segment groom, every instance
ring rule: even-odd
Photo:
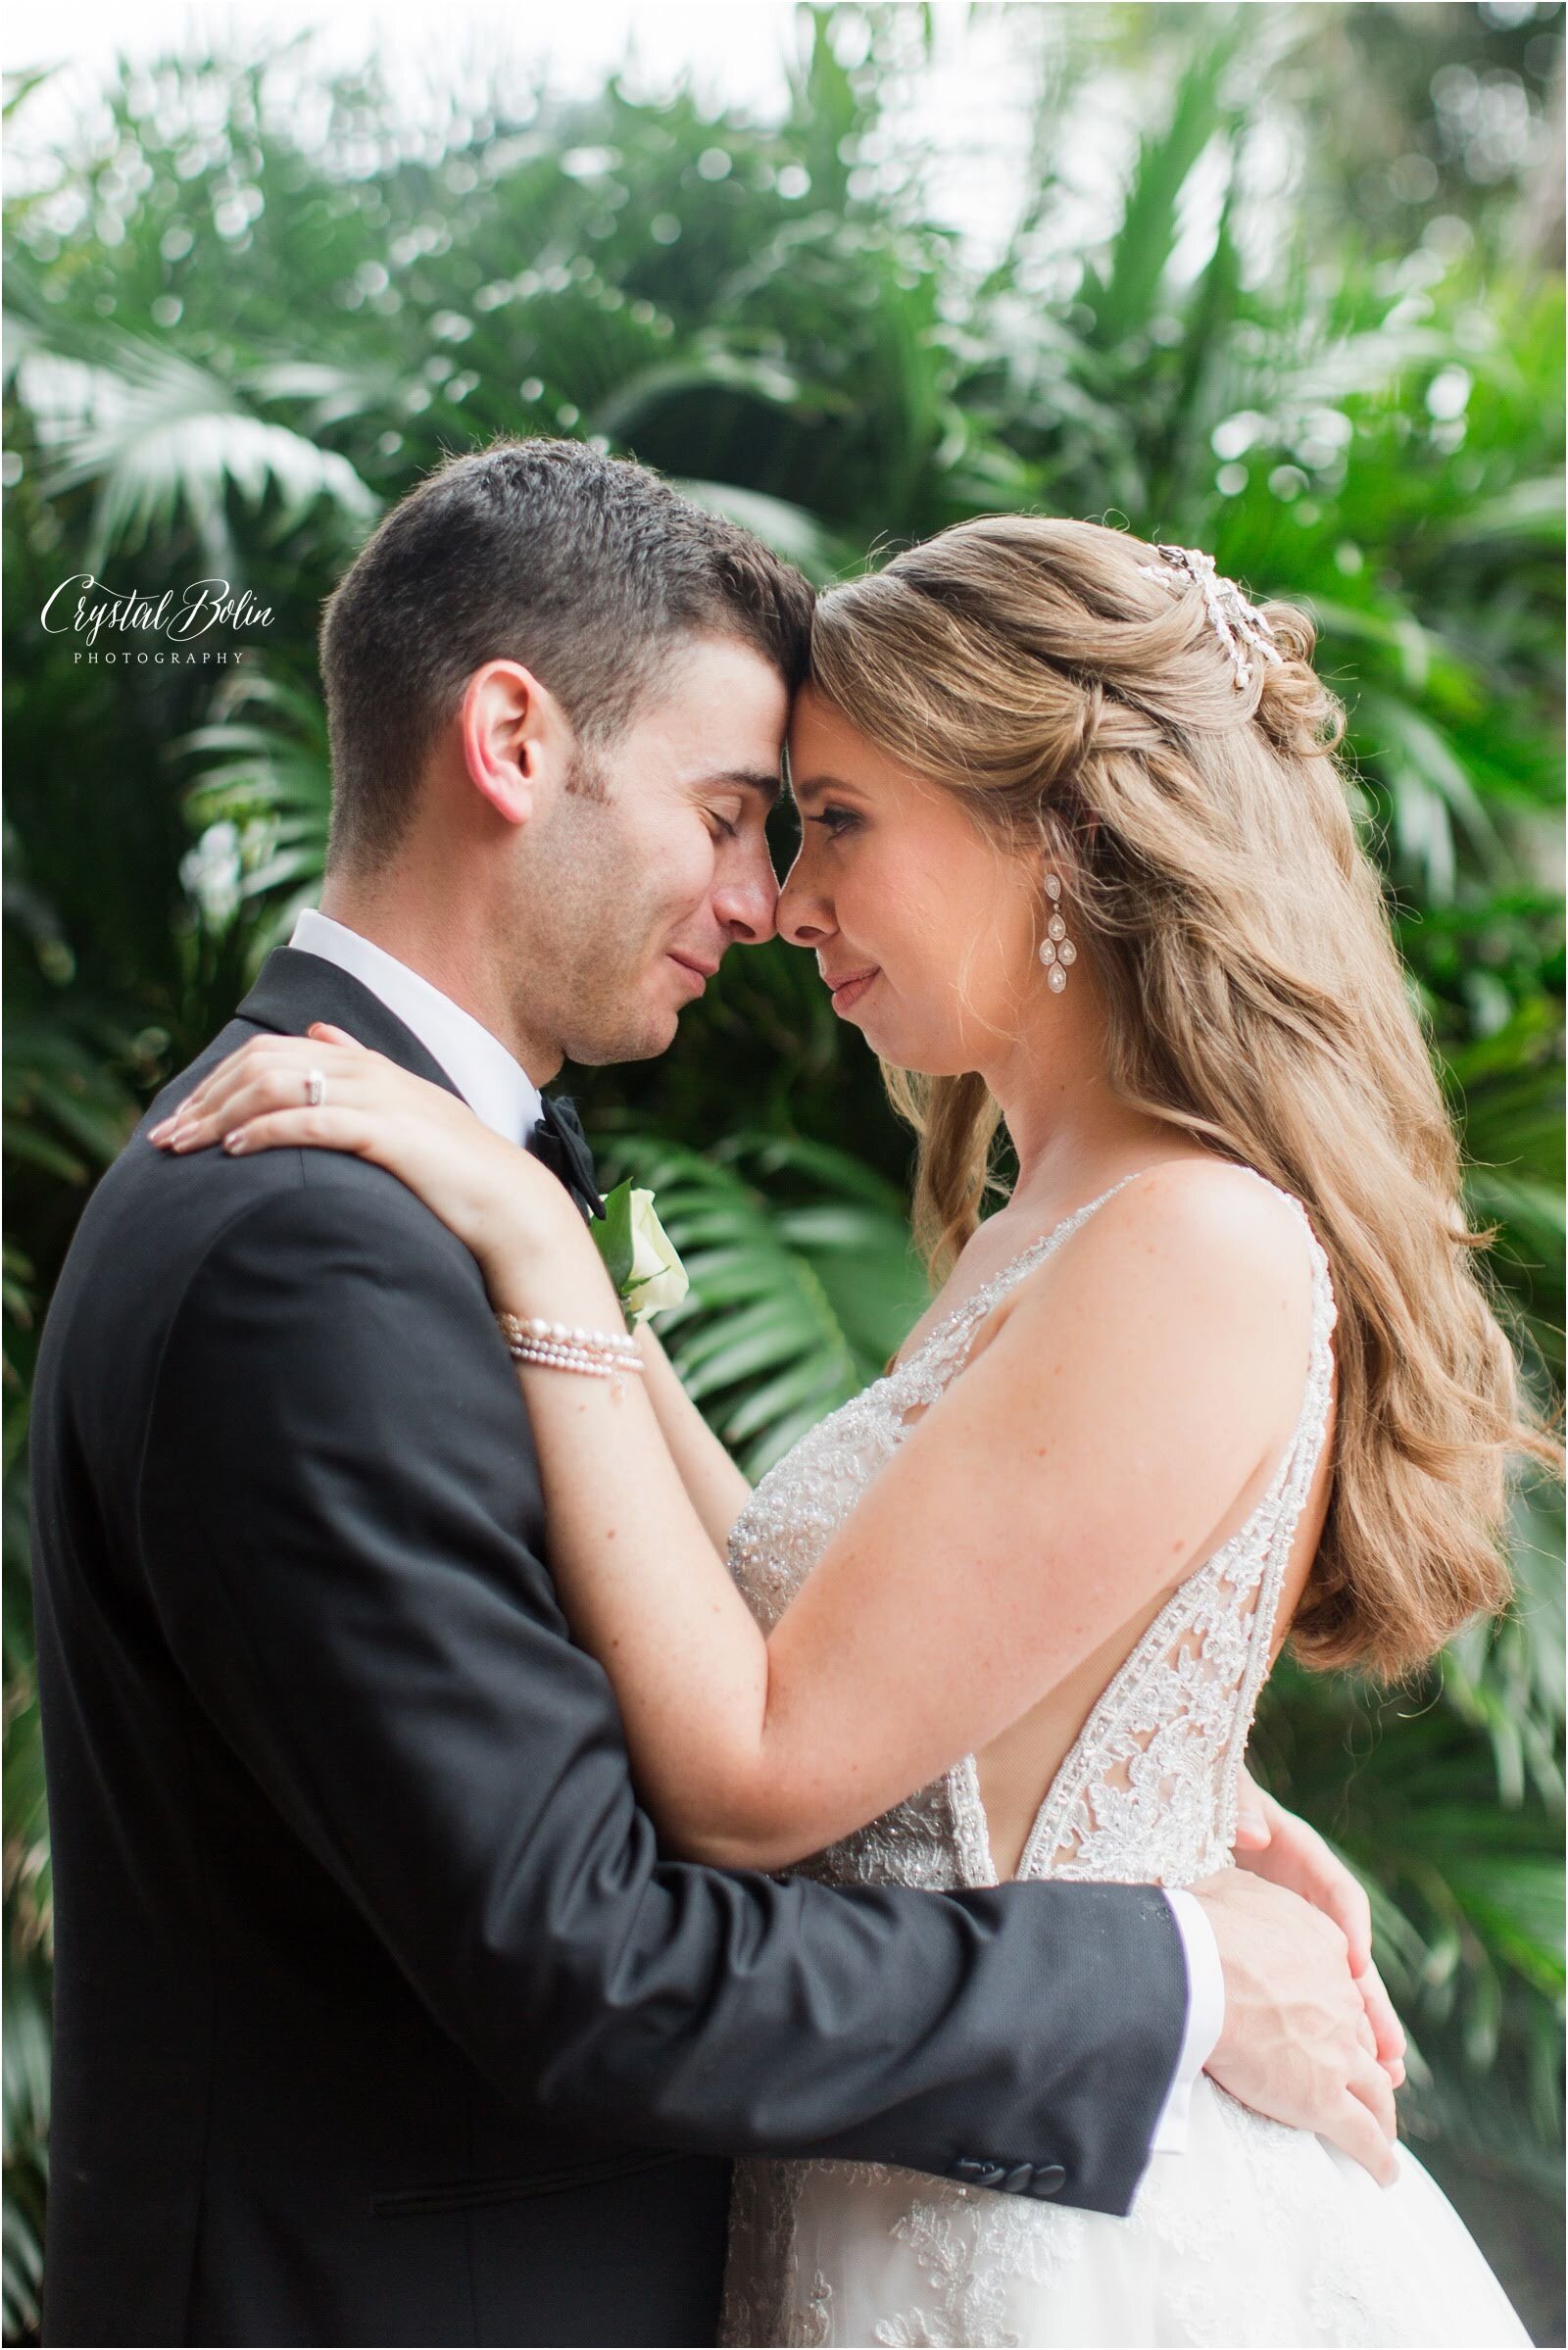
[[[82,1215],[43,1334],[32,1431],[39,1652],[55,1863],[59,1984],[46,2327],[52,2343],[694,2344],[713,2338],[731,2154],[752,2150],[865,2158],[1104,2212],[1124,2213],[1153,2144],[1180,2146],[1187,2086],[1202,2062],[1250,2102],[1340,2137],[1380,2168],[1389,2112],[1338,1931],[1289,1893],[1234,1872],[1196,1898],[1137,1886],[1039,1885],[950,1894],[827,1886],[665,1862],[637,1804],[608,1682],[570,1639],[548,1574],[548,1534],[523,1402],[473,1259],[401,1183],[347,1153],[162,1154],[145,1136],[236,1045],[332,1020],[546,1157],[590,1209],[598,1202],[581,1131],[537,1089],[561,1067],[660,1054],[728,948],[770,936],[776,892],[763,833],[810,619],[808,586],[742,532],[700,512],[644,470],[572,445],[531,441],[447,463],[386,517],[328,604],[321,641],[335,794],[324,903],[270,959],[232,1022],[163,1093]],[[1283,1828],[1276,1875],[1303,1850]]]

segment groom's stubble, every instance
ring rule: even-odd
[[[774,668],[749,648],[724,640],[696,644],[667,670],[663,694],[610,739],[578,738],[550,803],[515,837],[503,965],[517,1032],[582,1067],[652,1058],[667,1050],[696,988],[671,955],[710,973],[734,942],[772,935],[777,887],[765,846],[765,801],[734,777],[776,777],[788,706],[787,686]]]
[[[612,758],[580,748],[549,820],[520,846],[516,944],[509,959],[518,1028],[546,1040],[566,1060],[588,1067],[656,1057],[672,1043],[676,1023],[662,997],[650,990],[649,974],[663,956],[663,941],[687,909],[647,855],[648,816],[634,808],[635,776],[616,775]]]
[[[604,758],[579,746],[552,818],[527,846],[528,967],[519,971],[520,1006],[536,1030],[545,1020],[564,1058],[585,1065],[649,1056],[630,981],[642,958],[644,923],[638,917],[636,881],[627,852],[622,817]]]

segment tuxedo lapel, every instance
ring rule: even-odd
[[[407,1070],[439,1085],[461,1099],[460,1089],[423,1044],[373,992],[353,975],[319,955],[284,947],[270,953],[235,1016],[278,1033],[304,1035],[313,1022],[326,1020]]]
[[[277,1033],[303,1036],[312,1023],[324,1020],[342,1028],[357,1041],[463,1100],[461,1090],[418,1038],[371,990],[346,970],[318,955],[284,947],[271,952],[235,1016]],[[544,1096],[541,1120],[524,1145],[568,1189],[589,1217],[604,1214],[591,1152],[569,1096]]]

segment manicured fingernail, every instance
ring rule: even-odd
[[[172,1119],[167,1117],[148,1130],[148,1139],[156,1143],[171,1129]]]
[[[223,1149],[232,1154],[240,1152],[245,1148],[243,1131],[235,1129],[223,1138]]]

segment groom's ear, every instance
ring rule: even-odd
[[[510,823],[522,824],[534,817],[568,769],[573,737],[561,706],[527,667],[514,661],[497,660],[472,672],[465,688],[459,715],[461,753],[468,780]]]

